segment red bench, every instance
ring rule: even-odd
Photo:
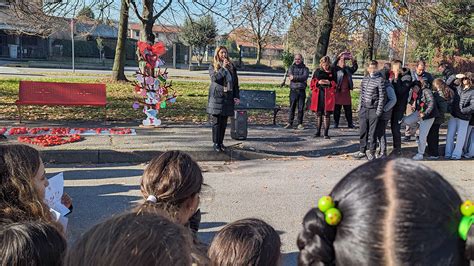
[[[69,106],[91,106],[104,107],[105,120],[107,117],[106,86],[105,84],[66,83],[45,82],[29,81],[20,81],[19,90],[19,99],[15,103],[18,109],[20,123],[22,118],[21,107],[23,105]]]

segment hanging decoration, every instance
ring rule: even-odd
[[[152,126],[156,127],[161,125],[161,121],[158,117],[159,111],[166,108],[170,105],[176,102],[177,95],[175,90],[172,89],[172,82],[168,80],[168,73],[166,67],[163,71],[161,68],[165,63],[159,58],[167,51],[162,41],[153,45],[149,42],[143,42],[139,41],[137,45],[138,46],[139,62],[139,70],[136,75],[136,80],[134,86],[134,90],[138,99],[132,106],[136,111],[143,107],[142,111],[147,116],[142,122],[142,126]]]

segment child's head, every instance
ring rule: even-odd
[[[369,62],[367,70],[369,74],[373,74],[374,73],[378,70],[378,62],[375,60],[373,60]]]
[[[53,266],[58,265],[62,265],[62,261],[66,250],[66,241],[58,230],[52,225],[48,223],[38,222],[23,222],[19,223],[2,223],[0,231],[0,265],[49,265]]]
[[[433,91],[442,93],[443,96],[448,100],[453,98],[454,94],[454,93],[451,89],[442,79],[438,78],[434,80],[432,84],[433,85],[432,88]]]
[[[199,195],[203,182],[202,172],[199,166],[188,154],[178,151],[168,151],[151,161],[145,170],[141,182],[141,191],[146,201],[143,207],[150,205],[156,206],[168,213],[170,217],[180,224],[186,224],[191,216],[196,212],[199,204]]]
[[[94,226],[79,239],[72,248],[68,250],[64,265],[69,266],[92,265],[191,265],[191,238],[185,228],[156,213],[147,212],[135,213],[132,212],[119,215],[99,224]]]
[[[212,265],[241,265],[272,266],[277,265],[280,259],[280,252],[281,242],[278,233],[269,225],[263,221],[256,219],[244,219],[232,223],[224,227],[215,237],[209,249],[209,256]]]
[[[417,162],[405,159],[380,160],[367,163],[357,168],[345,176],[333,189],[330,195],[342,214],[342,221],[335,227],[326,223],[324,214],[318,209],[312,209],[306,215],[303,222],[303,229],[298,238],[297,244],[300,250],[299,265],[313,265],[326,264],[351,265],[468,265],[467,257],[474,257],[473,229],[466,243],[458,234],[458,229],[462,216],[460,212],[461,199],[453,187],[436,172]]]
[[[31,147],[24,145],[0,145],[0,217],[8,218],[17,221],[35,219],[51,221],[52,219],[49,209],[44,203],[45,189],[49,184],[45,176],[44,165],[37,150]]]

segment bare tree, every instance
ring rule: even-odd
[[[262,51],[275,35],[279,35],[279,31],[284,20],[285,19],[284,8],[280,1],[274,0],[244,0],[241,5],[241,13],[243,18],[243,22],[252,32],[253,41],[256,45],[257,53],[256,64],[259,64],[262,57]]]
[[[120,18],[119,25],[117,43],[115,51],[115,55],[114,62],[112,70],[112,79],[116,81],[127,81],[124,70],[125,66],[126,56],[126,48],[125,50],[126,45],[128,28],[129,13],[130,5],[130,0],[121,0]]]

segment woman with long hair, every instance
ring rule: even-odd
[[[324,114],[324,128],[325,126],[324,137],[325,139],[329,139],[328,131],[330,124],[330,115],[334,112],[335,106],[335,102],[336,84],[334,75],[331,66],[330,58],[328,56],[324,56],[320,61],[320,68],[315,70],[312,78],[310,86],[312,93],[312,98],[310,108],[310,110],[316,112],[317,116],[317,131],[314,137],[320,137],[323,119]]]
[[[223,46],[216,47],[213,63],[209,66],[209,72],[211,80],[209,91],[207,111],[212,117],[212,136],[214,145],[213,147],[216,152],[221,152],[225,151],[225,147],[223,144],[228,117],[234,115],[234,105],[240,103],[239,89],[239,85],[237,73],[235,65],[231,61],[228,56],[228,52],[227,48]]]
[[[59,229],[64,231],[60,224],[54,218],[45,202],[45,190],[49,183],[45,175],[45,168],[39,153],[36,149],[25,145],[0,145],[0,219],[7,219],[13,222],[36,221],[49,222]],[[62,198],[62,203],[69,208],[73,205],[69,196],[65,193]]]

